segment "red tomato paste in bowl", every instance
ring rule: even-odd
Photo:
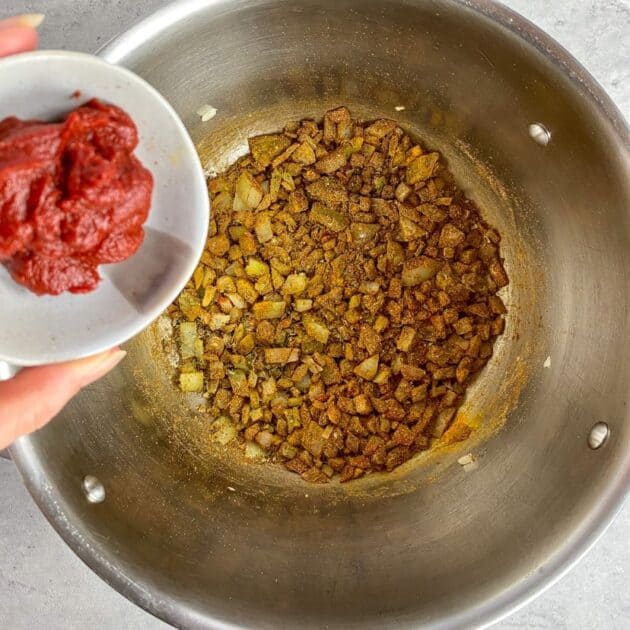
[[[135,253],[143,241],[143,225],[149,213],[153,184],[152,175],[133,154],[138,144],[138,132],[133,120],[121,109],[94,99],[75,109],[61,122],[24,121],[12,116],[0,121],[0,263],[4,264],[15,281],[37,294],[83,293],[95,290],[100,280],[98,265],[123,261]]]

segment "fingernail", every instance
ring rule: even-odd
[[[21,26],[28,27],[36,29],[41,25],[45,18],[45,14],[39,13],[33,13],[29,14],[24,14],[16,17],[15,19],[17,24]]]
[[[100,378],[113,369],[125,357],[127,353],[123,350],[116,348],[107,352],[78,361],[76,366],[79,373],[79,377],[83,386],[84,386]]]

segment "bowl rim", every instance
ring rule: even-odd
[[[197,166],[191,174],[192,191],[191,198],[197,199],[200,211],[204,213],[199,222],[203,227],[195,241],[189,243],[192,253],[181,272],[177,283],[173,283],[171,290],[163,292],[163,297],[150,308],[135,317],[123,327],[111,329],[77,351],[61,346],[52,354],[34,357],[8,356],[0,348],[0,361],[9,364],[10,368],[42,365],[58,362],[79,359],[96,354],[128,341],[150,325],[179,294],[192,275],[201,257],[206,243],[210,214],[210,203],[203,168],[195,146],[189,133],[175,109],[161,93],[144,79],[127,68],[97,55],[73,51],[42,49],[13,55],[0,59],[0,68],[9,69],[26,64],[48,64],[51,60],[74,62],[108,72],[141,88],[168,115],[178,132],[187,157]]]
[[[591,512],[566,537],[563,545],[552,550],[544,563],[522,580],[465,610],[426,625],[432,628],[449,628],[488,627],[522,608],[553,585],[574,567],[604,533],[621,509],[630,488],[630,454],[629,450]],[[203,617],[182,606],[167,593],[156,590],[152,592],[133,576],[124,574],[85,542],[78,528],[66,520],[62,509],[63,499],[50,485],[39,467],[32,441],[27,436],[20,439],[10,448],[10,452],[34,500],[58,533],[83,561],[105,581],[130,600],[152,614],[178,627],[202,626],[211,621],[214,628],[237,629],[239,625],[218,617]],[[618,136],[622,147],[630,153],[630,126],[616,105],[590,73],[561,45],[530,21],[513,10],[493,0],[444,0],[448,3],[469,9],[508,31],[536,49],[558,68],[609,122]],[[177,20],[190,17],[217,0],[177,0],[171,4],[155,12],[109,42],[97,52],[106,60],[117,63],[139,46],[158,35]],[[412,5],[422,0],[406,0]]]

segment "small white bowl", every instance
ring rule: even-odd
[[[124,262],[100,267],[102,281],[96,290],[88,294],[39,297],[14,282],[4,267],[0,264],[0,359],[19,366],[45,364],[88,356],[120,344],[137,334],[155,319],[179,293],[192,274],[203,250],[209,222],[209,199],[203,171],[193,143],[180,119],[168,102],[151,86],[132,72],[91,55],[59,51],[38,51],[0,59],[0,119],[13,115],[26,119],[58,120],[75,107],[94,97],[121,107],[133,118],[139,130],[140,142],[135,154],[154,175],[154,188],[151,211],[145,227],[145,240],[136,254]],[[72,96],[78,89],[81,97]]]

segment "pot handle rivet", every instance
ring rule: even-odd
[[[551,139],[551,132],[541,123],[531,123],[528,129],[530,137],[538,144],[542,146],[547,146]]]
[[[82,487],[88,502],[93,503],[102,503],[105,499],[105,488],[98,478],[92,475],[86,475],[83,480]]]
[[[601,448],[607,440],[610,434],[610,430],[607,424],[603,422],[597,422],[592,428],[589,434],[588,439],[588,444],[591,449],[595,450]]]

